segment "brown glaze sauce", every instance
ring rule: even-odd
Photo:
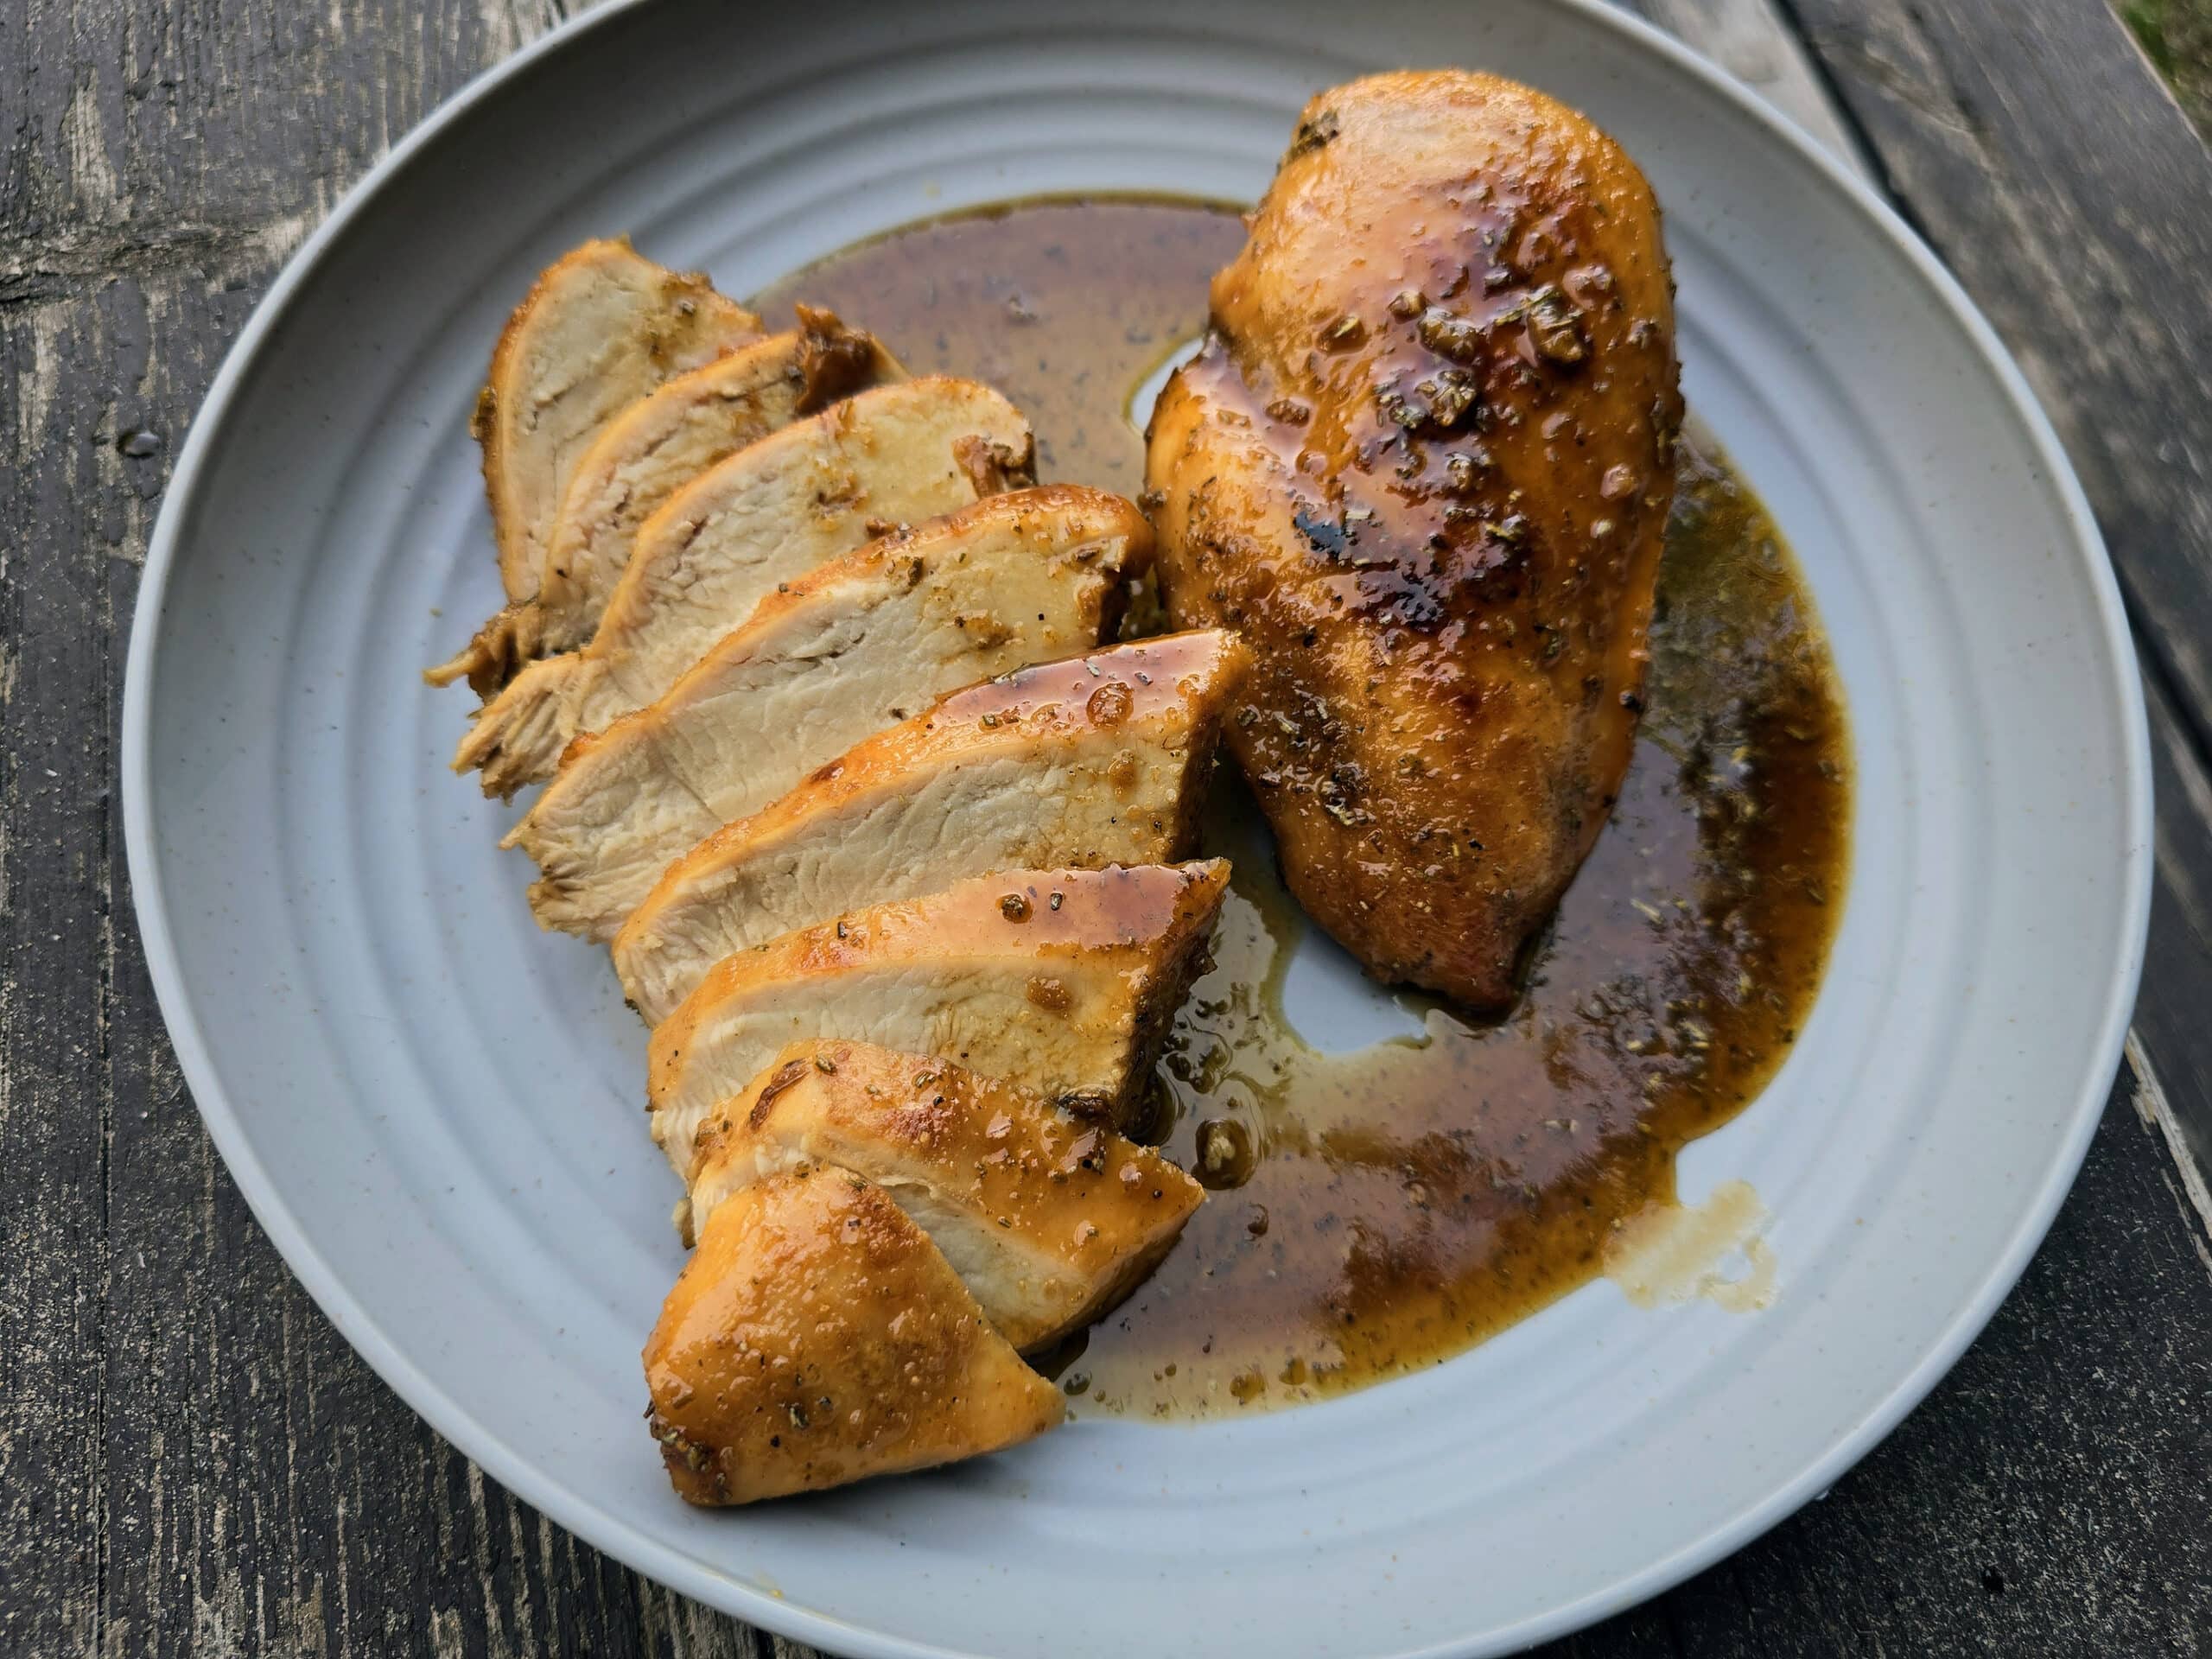
[[[1129,1300],[1056,1360],[1065,1390],[1090,1408],[1147,1416],[1203,1415],[1311,1400],[1449,1357],[1593,1278],[1615,1227],[1649,1203],[1672,1201],[1676,1153],[1748,1104],[1783,1058],[1815,995],[1845,893],[1851,809],[1848,730],[1829,655],[1803,578],[1757,499],[1712,445],[1684,442],[1654,626],[1646,709],[1621,800],[1536,952],[1521,1001],[1494,1024],[1409,998],[1424,1034],[1334,1056],[1309,1048],[1283,1016],[1281,977],[1306,923],[1281,887],[1257,812],[1224,775],[1205,851],[1230,855],[1237,871],[1206,972],[1180,1011],[1159,1077],[1164,1149],[1215,1190],[1171,1255]],[[1023,203],[917,226],[834,255],[755,299],[766,313],[803,297],[872,329],[915,372],[958,372],[998,385],[1036,423],[1043,474],[1135,493],[1141,486],[1142,444],[1125,413],[1135,385],[1204,325],[1208,280],[1243,240],[1234,211],[1186,201],[1110,199]]]
[[[1186,201],[1105,196],[1078,200],[1043,198],[924,222],[845,249],[779,282],[750,302],[764,318],[780,326],[797,301],[834,309],[849,323],[871,329],[912,373],[956,373],[995,385],[1031,419],[1037,435],[1039,480],[1080,483],[1136,497],[1143,487],[1143,444],[1126,417],[1130,392],[1173,348],[1198,336],[1205,323],[1209,279],[1242,245],[1244,232],[1236,209]]]

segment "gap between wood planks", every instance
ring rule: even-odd
[[[1796,33],[1771,0],[1614,0],[1688,45],[1760,97],[1852,170],[1880,188],[1851,122],[1825,88],[1821,72],[1800,43]]]
[[[2192,1208],[2209,1228],[2205,1173],[2212,1154],[2212,660],[2204,628],[2212,617],[2212,436],[2202,385],[2212,368],[2212,330],[2200,301],[2202,270],[2212,260],[2212,153],[2104,0],[2043,0],[2034,8],[1992,8],[1983,0],[1785,0],[1834,92],[1925,239],[1960,276],[2014,351],[2063,437],[2107,540],[2143,670],[2157,782],[2157,875],[2146,968],[2134,1019],[2135,1051],[2164,1065],[2160,1098]]]
[[[265,270],[280,265],[325,214],[320,205],[243,225],[172,224],[149,229],[99,226],[71,226],[57,233],[0,237],[0,308],[79,300],[89,287],[122,276],[151,277],[183,267],[207,270]]]
[[[113,914],[125,895],[107,857],[98,861],[102,1057],[121,1077],[102,1100],[114,1168],[102,1165],[99,1204],[115,1207],[102,1230],[117,1252],[94,1279],[101,1295],[133,1274],[182,1307],[206,1302],[210,1288],[276,1308],[282,1356],[266,1351],[268,1329],[181,1322],[181,1333],[156,1332],[142,1300],[105,1313],[96,1338],[114,1352],[94,1442],[118,1447],[100,1480],[99,1589],[91,1608],[118,1611],[92,1650],[126,1652],[161,1637],[220,1649],[284,1643],[295,1630],[299,1651],[374,1652],[404,1645],[399,1628],[365,1621],[393,1614],[400,1601],[364,1581],[379,1574],[421,1578],[429,1633],[442,1654],[590,1651],[595,1632],[626,1648],[621,1620],[634,1617],[645,1650],[703,1659],[784,1659],[809,1651],[737,1624],[607,1563],[499,1492],[421,1427],[348,1355],[274,1256],[233,1193],[219,1205],[219,1166],[191,1122],[172,1063],[163,1059],[141,967],[128,961],[127,918]],[[76,496],[75,513],[94,517],[129,478],[105,429],[139,408],[174,409],[180,435],[185,403],[127,348],[105,348],[91,360],[121,370],[110,378],[26,382],[25,395],[92,411],[111,387],[118,402],[83,419],[101,431],[61,461],[56,492]],[[1821,1578],[1837,1559],[1886,1566],[1878,1554],[1835,1556],[1801,1544],[1787,1557],[1804,1568],[1781,1580],[1773,1570],[1732,1564],[1724,1584],[1758,1623],[1827,1601],[1809,1640],[1852,1643],[1833,1586],[1784,1605],[1778,1583]],[[117,614],[151,504],[133,496],[133,511],[109,546],[89,563],[107,560],[116,596],[105,602],[110,657],[119,650]],[[198,341],[183,372],[199,379],[243,317],[244,294],[193,328],[164,327],[168,338]],[[1773,10],[1754,0],[1650,0],[1653,10],[1737,20]],[[2155,1078],[2139,1070],[2138,1113],[2165,1135],[2177,1120]],[[1724,1632],[1675,1622],[1663,1624],[1671,1651],[1722,1650]],[[417,1550],[404,1536],[426,1490],[437,1498],[437,1536]],[[524,1],[474,0],[489,22],[536,10]],[[54,1415],[48,1430],[57,1444],[75,1438],[78,1416]],[[42,354],[67,365],[71,340],[49,334]],[[157,1103],[154,1138],[125,1105]],[[1925,1480],[1889,1511],[1929,1507]],[[109,333],[149,327],[120,306]],[[343,1478],[295,1471],[294,1460],[337,1467]],[[205,1361],[245,1364],[226,1379],[198,1368]],[[359,1543],[364,1529],[397,1535],[378,1549]],[[144,302],[149,320],[180,302],[164,296]],[[66,1217],[69,1191],[51,1192],[49,1212]],[[255,1418],[283,1420],[274,1436],[254,1433]],[[1824,1535],[1852,1547],[1864,1535],[1844,1528]],[[38,302],[30,315],[74,327]],[[1734,60],[1758,69],[1753,41]],[[188,1400],[183,1407],[156,1403],[171,1390]],[[180,251],[169,272],[198,263]],[[538,30],[533,24],[509,37],[516,46]],[[64,1111],[74,1090],[49,1096]],[[26,749],[22,776],[40,776]],[[302,232],[320,213],[295,214]],[[1650,1632],[1657,1613],[1630,1630]],[[1588,1650],[1617,1650],[1597,1637]],[[132,1490],[152,1470],[151,1490]],[[1976,1393],[1971,1376],[1954,1393]],[[1638,1639],[1615,1636],[1622,1652]],[[2170,1075],[2187,1069],[2168,1055]],[[194,1217],[176,1218],[188,1198]]]
[[[2175,1195],[2193,1248],[2209,1274],[2212,1275],[2212,1192],[2185,1142],[2183,1133],[2153,1065],[2133,1031],[2126,1040],[2126,1058],[2138,1083],[2132,1102],[2141,1122],[2161,1135],[2175,1163],[2180,1185]],[[2193,1224],[2190,1211],[2206,1224],[2202,1229]]]

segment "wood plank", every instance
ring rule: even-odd
[[[1834,1502],[1818,1504],[1659,1603],[1673,1651],[1704,1655],[1858,1652],[2190,1650],[2212,1625],[2196,1509],[2212,1461],[2202,1405],[2211,1353],[2198,1341],[2175,1351],[2172,1298],[2200,1306],[2212,1256],[2202,1143],[2193,1149],[2141,1046],[2130,1043],[2136,1074],[2121,1076],[2077,1187],[2019,1287],[1962,1363],[1895,1436],[1840,1484]],[[2146,1019],[2191,1086],[2212,1072],[2212,1029],[2202,1017],[2203,953],[2212,933],[2212,883],[2188,879],[2183,849],[2212,817],[2212,792],[2196,750],[2154,672],[2151,700],[2161,810],[2161,886],[2145,976]],[[1722,63],[1833,149],[1845,128],[1802,47],[1765,33],[1779,15],[1769,0],[1641,0],[1638,9]],[[1640,1613],[1559,1645],[1560,1653],[1642,1653],[1656,1648]],[[2072,1387],[2048,1385],[2075,1370],[2076,1345],[2106,1389],[2086,1407]],[[2129,1224],[2121,1242],[2127,1266],[2112,1260],[2113,1217],[2155,1212],[2163,1196],[2173,1225]],[[2113,1479],[2108,1465],[2120,1440],[2122,1452],[2148,1486]],[[2128,1402],[2124,1435],[2104,1416],[2112,1394]],[[1854,134],[1839,153],[1867,171]],[[2100,1287],[2108,1284],[2133,1306],[2117,1313]],[[2137,1319],[2162,1332],[2144,1344]]]
[[[2175,109],[2157,75],[2101,0],[2055,0],[2013,16],[1959,0],[1920,4],[1803,0],[1812,39],[1929,236],[2018,348],[2110,518],[2115,552],[2152,627],[2183,635],[2212,591],[2212,501],[2202,490],[2206,451],[2198,372],[2212,356],[2212,323],[2191,289],[2171,290],[2168,278],[2199,276],[2212,249],[2212,156]],[[2212,709],[2203,639],[2161,639],[2191,709]]]
[[[1859,124],[1884,177],[2012,347],[2051,415],[2090,496],[2120,577],[2145,667],[2159,768],[2158,868],[2150,964],[2136,1027],[2202,1179],[2212,1152],[2212,1086],[2204,1010],[2212,1007],[2212,817],[2202,787],[2212,751],[2212,412],[2202,389],[2212,375],[2212,310],[2202,302],[2204,272],[2212,267],[2212,156],[2103,0],[2044,0],[2036,7],[1993,9],[1967,0],[1793,0],[1811,44]]]
[[[50,1402],[87,1401],[86,1428],[17,1440],[25,1449],[80,1448],[96,1462],[86,1484],[95,1513],[75,1523],[99,1588],[94,1630],[114,1651],[385,1654],[402,1649],[503,1654],[632,1651],[668,1598],[508,1497],[412,1415],[343,1344],[253,1223],[200,1125],[166,1044],[131,925],[119,837],[107,830],[67,829],[85,868],[83,915],[28,961],[53,987],[22,1007],[41,1032],[10,1050],[74,1052],[58,999],[90,976],[100,1037],[85,1050],[105,1077],[67,1078],[68,1096],[34,1097],[54,1124],[83,1123],[104,1179],[86,1201],[58,1186],[42,1204],[69,1206],[106,1251],[92,1387],[47,1389]],[[41,518],[57,543],[79,550],[79,569],[53,568],[34,591],[56,600],[79,591],[119,625],[79,631],[79,640],[118,639],[134,592],[162,459],[128,461],[114,447],[119,431],[180,429],[270,270],[217,270],[125,279],[35,313],[60,335],[41,470],[68,500]],[[88,753],[113,749],[112,664],[79,677],[93,708],[61,708],[42,686],[24,706],[76,722]],[[33,1249],[8,1254],[67,1268],[90,1258],[55,1220],[41,1219]],[[60,1640],[1,1645],[8,1652],[94,1651],[81,1616]],[[0,1565],[11,1618],[37,1606],[17,1594],[17,1567],[39,1557],[10,1551]],[[742,1632],[694,1642],[670,1651],[751,1651]],[[104,759],[72,766],[72,780],[104,777]],[[81,1108],[105,1100],[105,1122]]]
[[[88,430],[57,443],[85,384],[67,363],[70,345],[60,313],[0,309],[0,362],[8,365],[0,415],[0,1203],[10,1244],[0,1260],[0,1538],[41,1542],[0,1553],[0,1651],[36,1653],[87,1650],[99,1632],[105,1438],[100,1374],[110,1295],[104,1053],[109,999],[101,945],[113,917],[105,840],[111,823],[105,710],[110,671],[106,551],[99,524],[122,460]]]
[[[2212,726],[2212,416],[2202,392],[2212,354],[2212,314],[2202,302],[2202,273],[2212,267],[2212,156],[2104,0],[2042,0],[2035,7],[1999,9],[1966,0],[1796,0],[1810,41],[1859,124],[1891,186],[2016,353],[2060,430],[2098,510],[2145,643],[2168,671],[2183,713],[2200,736]]]
[[[175,9],[116,0],[18,1],[8,8],[0,72],[14,81],[3,101],[17,135],[0,173],[0,246],[49,280],[92,279],[211,256],[263,239],[289,246],[327,211],[339,192],[450,92],[542,30],[557,12],[550,0],[342,0],[313,9],[276,0],[209,0]]]
[[[2142,985],[2135,1016],[2137,1069],[2157,1102],[2157,1116],[2174,1141],[2184,1180],[2206,1224],[2212,1225],[2212,1194],[2206,1192],[2207,1172],[2212,1172],[2212,772],[2161,675],[2146,672],[2157,800],[2158,874]]]
[[[2133,1048],[2171,1137],[2182,1186],[2195,1197],[2202,1219],[2211,1225],[2212,1105],[2205,1081],[2212,1077],[2212,1027],[2198,1014],[2212,991],[2212,789],[2207,779],[2202,722],[2190,721],[2169,683],[2169,660],[2152,639],[2144,658],[2158,779],[2159,869],[2143,995],[2145,1032]],[[1630,0],[1635,9],[1729,68],[1783,112],[1885,190],[1890,181],[1876,171],[1827,90],[1825,74],[1797,40],[1786,35],[1773,0]],[[2108,53],[2145,69],[2131,39],[2088,17]],[[2168,109],[2161,134],[2186,151],[2190,136]],[[2149,1078],[2158,1068],[2154,1047],[2177,1080],[2174,1092]],[[2157,86],[2145,86],[2139,95],[2155,111],[2162,103]],[[2210,605],[2194,629],[2182,618],[2183,632],[2201,632]],[[1923,95],[1912,101],[1923,113],[1929,105]]]
[[[1818,67],[1785,21],[1775,0],[1620,0],[1621,4],[1673,35],[1736,78],[1854,170],[1866,173],[1868,167],[1852,130],[1826,87]]]
[[[255,1224],[199,1124],[165,1039],[137,941],[112,795],[124,635],[168,463],[221,357],[284,256],[349,181],[439,99],[550,21],[550,8],[352,3],[312,15],[270,0],[226,0],[162,19],[151,6],[0,4],[0,86],[20,125],[0,164],[0,506],[26,534],[0,537],[0,1196],[8,1220],[0,1297],[10,1341],[0,1348],[0,1652],[29,1654],[173,1653],[766,1655],[766,1638],[639,1579],[512,1499],[416,1420],[336,1336]],[[125,456],[116,441],[142,429],[159,435],[154,454]]]

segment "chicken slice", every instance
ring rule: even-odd
[[[1120,1300],[1167,1252],[1205,1196],[1198,1183],[1159,1154],[1100,1125],[1084,1123],[1020,1089],[942,1060],[859,1043],[832,1041],[792,1045],[769,1071],[709,1116],[698,1134],[690,1192],[690,1223],[702,1227],[729,1198],[797,1166],[827,1166],[850,1170],[872,1181],[931,1236],[996,1329],[1018,1350],[1037,1349],[1089,1324]]]
[[[1162,863],[1185,855],[1193,844],[1224,705],[1249,661],[1234,636],[1211,632],[1173,636],[1029,669],[951,694],[926,712],[859,744],[760,812],[721,829],[671,865],[614,938],[616,969],[641,1006],[666,1004],[728,954],[856,906],[918,896],[995,870]]]
[[[456,753],[454,770],[481,769],[486,792],[503,795],[550,775],[569,741],[654,701],[770,592],[906,521],[928,518],[1033,480],[1033,442],[1027,423],[1000,394],[976,383],[937,376],[871,389],[735,452],[671,496],[639,529],[629,563],[609,598],[591,641],[577,651],[533,661],[482,711]]]
[[[1510,1001],[1521,948],[1552,910],[1606,819],[1630,759],[1680,416],[1669,266],[1651,190],[1620,149],[1571,109],[1495,77],[1448,72],[1372,76],[1313,100],[1236,260],[1214,279],[1210,341],[1162,394],[1148,438],[1147,480],[1160,493],[1160,582],[1177,626],[1237,627],[1258,663],[1230,742],[1274,829],[1287,884],[1302,906],[1378,978],[1426,986],[1475,1007]]]
[[[1014,1446],[1064,1421],[1065,1402],[996,1332],[929,1236],[882,1191],[846,1170],[823,1166],[791,1170],[747,1187],[718,1206],[668,1299],[642,1355],[651,1402],[649,1423],[677,1492],[697,1505],[738,1504],[952,1461]]]
[[[639,527],[675,491],[719,461],[760,438],[867,386],[904,378],[904,372],[870,335],[845,327],[832,313],[800,306],[799,328],[759,340],[663,384],[609,420],[575,462],[548,531],[544,562],[533,597],[511,603],[489,620],[460,653],[424,677],[439,686],[465,676],[474,690],[488,697],[532,658],[572,648],[589,639],[607,597],[626,565]]]
[[[588,241],[548,267],[510,318],[497,343],[471,428],[480,443],[503,585],[510,601],[526,601],[537,592],[552,522],[571,470],[594,437],[619,411],[671,378],[696,368],[760,336],[760,318],[715,292],[703,276],[673,272],[635,253],[626,238]]]
[[[949,689],[1095,643],[1118,621],[1123,580],[1149,563],[1150,530],[1135,507],[1116,495],[1056,485],[1001,494],[868,544],[772,594],[655,702],[572,743],[543,797],[505,839],[527,851],[543,872],[530,897],[543,925],[609,939],[673,860],[722,825],[766,806],[825,760]]]
[[[789,934],[723,960],[655,1030],[649,1049],[648,1100],[654,1136],[680,1174],[689,1173],[697,1128],[709,1112],[765,1070],[786,1043],[834,1035],[940,1056],[1082,1113],[1130,1127],[1144,1105],[1149,1062],[1204,950],[1228,884],[1225,861],[1100,871],[1014,871],[973,880],[928,898],[880,905]]]

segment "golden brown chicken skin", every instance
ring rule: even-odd
[[[702,1228],[729,1198],[795,1167],[830,1166],[872,1181],[931,1236],[1000,1334],[1025,1352],[1059,1340],[1105,1313],[1158,1264],[1205,1196],[1203,1186],[1155,1151],[1062,1111],[1033,1093],[937,1058],[835,1039],[791,1045],[766,1073],[711,1112],[698,1130],[689,1185],[687,1221]]]
[[[1669,267],[1651,190],[1620,149],[1573,111],[1520,86],[1484,75],[1445,72],[1376,75],[1321,94],[1307,106],[1240,256],[1213,281],[1210,339],[1162,394],[1147,439],[1163,596],[1178,627],[1233,626],[1254,646],[1255,667],[1227,735],[1277,834],[1286,877],[1298,900],[1380,980],[1425,986],[1478,1008],[1510,1001],[1522,945],[1548,917],[1605,820],[1629,762],[1680,416]]]
[[[1058,1390],[1021,1363],[930,1239],[881,1190],[847,1170],[810,1166],[785,1173],[737,1194],[715,1211],[643,1353],[651,1400],[649,1424],[677,1493],[695,1504],[732,1505],[931,1465],[1005,1448],[1057,1426],[1065,1412]]]

